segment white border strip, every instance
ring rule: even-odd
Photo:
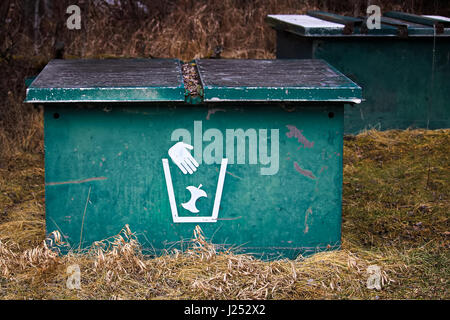
[[[168,161],[168,159],[162,159],[166,183],[171,210],[174,223],[175,222],[177,221],[178,215],[175,197],[174,193],[172,180],[169,166]]]
[[[222,158],[221,165],[217,187],[214,204],[213,208],[212,219],[215,221],[217,221],[219,209],[223,188],[228,160],[227,158],[223,159]]]

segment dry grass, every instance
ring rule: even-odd
[[[427,242],[442,239],[442,246],[448,246],[448,236],[449,226],[448,222],[450,203],[449,191],[450,171],[450,130],[427,131],[423,130],[413,130],[381,132],[372,130],[354,137],[347,137],[345,142],[344,179],[344,206],[346,213],[344,224],[345,228],[357,228],[359,232],[353,234],[351,240],[361,243],[368,247],[381,245],[402,247],[420,246]]]
[[[177,252],[150,260],[141,254],[138,241],[126,226],[121,233],[108,242],[109,250],[102,249],[99,244],[93,246],[90,252],[59,257],[43,243],[38,247],[20,252],[15,251],[13,246],[0,243],[0,270],[3,280],[3,299],[17,298],[60,299],[240,299],[306,299],[329,298],[368,298],[375,295],[383,296],[396,281],[392,278],[407,268],[400,262],[390,261],[381,255],[361,251],[357,254],[345,249],[338,252],[319,253],[312,257],[295,261],[282,260],[270,262],[256,260],[250,256],[216,252],[214,246],[205,241],[198,230],[190,248],[183,253]],[[382,283],[385,291],[372,292],[366,288],[367,275],[366,270],[369,264],[383,265]],[[81,271],[81,290],[71,290],[66,288],[66,268],[73,263],[79,264]]]
[[[449,185],[449,148],[450,130],[408,130],[383,132],[371,131],[345,138],[344,157],[343,250],[319,253],[311,257],[267,262],[231,252],[216,252],[215,246],[204,239],[200,229],[196,229],[190,247],[183,252],[171,252],[157,258],[151,258],[142,254],[140,246],[131,230],[126,226],[119,235],[95,244],[87,251],[59,256],[47,247],[43,234],[43,165],[41,155],[25,154],[8,162],[7,169],[0,170],[0,209],[2,219],[0,226],[0,299],[270,299],[449,299]],[[382,271],[382,290],[367,290],[367,269],[371,265],[379,265]],[[81,290],[71,290],[66,287],[67,267],[77,263],[81,270]]]
[[[204,1],[184,0],[170,1],[144,0],[151,8],[147,14],[133,7],[84,6],[82,31],[70,31],[62,25],[67,17],[64,12],[70,1],[55,1],[52,19],[42,18],[36,38],[32,26],[33,17],[24,15],[25,0],[10,0],[0,4],[0,36],[0,66],[5,76],[0,79],[0,299],[241,299],[379,299],[397,298],[420,299],[449,299],[449,233],[450,130],[370,131],[345,140],[344,171],[343,250],[321,253],[304,259],[263,262],[249,256],[218,252],[196,231],[190,248],[184,252],[175,252],[153,259],[143,255],[132,231],[126,228],[117,236],[99,243],[88,252],[60,256],[48,248],[44,238],[44,202],[43,131],[42,112],[22,103],[25,96],[24,78],[37,73],[53,56],[56,42],[65,42],[65,58],[90,57],[177,57],[186,61],[200,57],[210,57],[218,45],[223,47],[222,58],[273,58],[275,51],[275,33],[262,21],[267,13],[300,13],[316,9],[357,15],[362,13],[367,1],[309,0]],[[450,15],[445,2],[381,0],[383,10],[397,10],[418,13]],[[383,274],[383,288],[379,291],[366,289],[367,267],[374,264],[380,266]],[[66,289],[67,266],[78,263],[81,270],[81,290]],[[12,5],[8,11],[2,10],[7,3]],[[120,1],[127,5],[133,2]]]

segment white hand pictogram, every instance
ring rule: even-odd
[[[169,149],[168,153],[173,162],[177,165],[184,174],[191,174],[196,171],[199,165],[197,161],[191,155],[189,150],[193,150],[193,146],[190,145],[183,142],[178,142],[173,146]]]

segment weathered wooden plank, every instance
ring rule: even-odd
[[[357,102],[356,100],[361,99],[361,88],[325,62],[320,60],[303,59],[269,60],[244,60],[224,59],[222,60],[198,60],[197,64],[203,87],[205,101],[231,100],[266,101],[272,100],[293,101],[307,100],[312,101],[348,101]]]
[[[115,59],[97,60],[89,59],[83,60],[52,60],[43,70],[33,82],[27,90],[27,102],[100,101],[180,101],[184,100],[184,87],[182,79],[180,62],[175,59]]]

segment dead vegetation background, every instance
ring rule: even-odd
[[[303,14],[308,10],[322,10],[351,15],[364,15],[367,4],[379,4],[382,11],[397,10],[408,12],[450,16],[450,8],[446,0],[350,0],[346,1],[336,0],[128,0],[115,1],[111,0],[3,0],[0,4],[0,66],[3,75],[0,80],[0,157],[7,157],[22,152],[42,152],[43,135],[41,114],[22,102],[25,96],[24,78],[38,74],[50,59],[57,57],[69,58],[149,57],[177,57],[186,61],[196,58],[205,58],[215,55],[215,48],[223,47],[222,58],[275,58],[275,32],[263,21],[267,14]],[[77,4],[81,10],[81,30],[69,30],[65,25],[70,14],[66,14],[67,6]]]
[[[177,57],[186,61],[199,57],[210,57],[218,46],[223,47],[222,57],[247,58],[274,58],[275,34],[263,21],[268,13],[304,13],[308,10],[317,9],[346,14],[362,15],[368,3],[381,5],[383,11],[394,10],[450,16],[450,9],[445,1],[415,1],[259,0],[252,1],[224,0],[220,1],[162,0],[106,2],[99,1],[4,0],[0,5],[0,66],[3,72],[0,82],[0,299],[7,299],[256,299],[316,299],[325,298],[376,299],[397,298],[420,299],[449,299],[449,250],[450,130],[369,131],[356,136],[348,136],[345,141],[344,160],[343,249],[289,261],[261,262],[248,256],[217,252],[197,229],[190,249],[185,252],[174,252],[152,260],[142,254],[132,230],[127,226],[115,237],[98,244],[88,252],[59,256],[49,249],[44,241],[44,188],[42,111],[22,103],[25,96],[24,78],[36,74],[53,57],[75,58],[86,57]],[[68,30],[64,24],[68,16],[64,10],[71,4],[78,4],[82,10],[82,30]],[[368,265],[381,266],[383,286],[380,291],[366,289]],[[77,263],[81,270],[81,290],[70,290],[66,288],[67,266]]]

